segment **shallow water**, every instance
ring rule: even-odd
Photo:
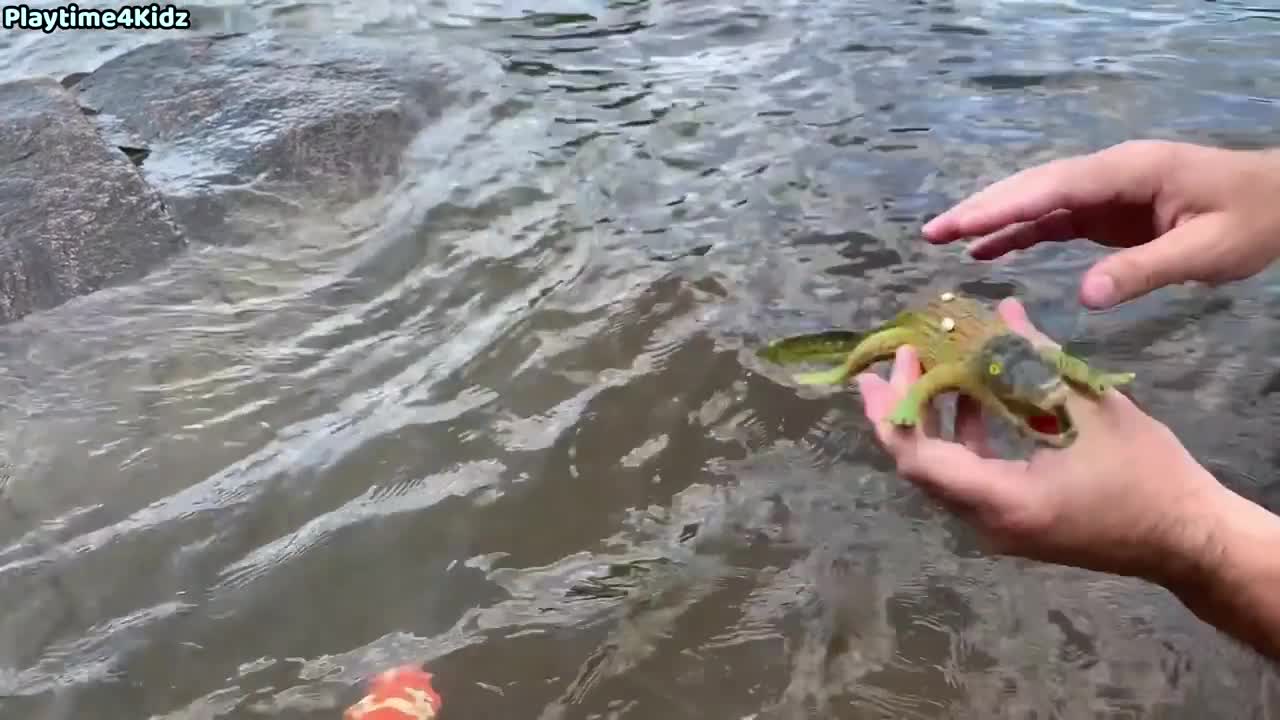
[[[362,205],[278,225],[249,247],[198,249],[136,286],[96,294],[0,330],[0,428],[11,473],[0,500],[0,718],[337,717],[366,675],[395,663],[425,661],[436,674],[449,717],[1280,718],[1274,671],[1190,617],[1168,594],[1141,583],[980,554],[971,534],[898,479],[868,439],[856,396],[795,391],[750,357],[756,344],[777,334],[882,320],[913,289],[961,279],[990,294],[1021,293],[1044,330],[1079,342],[1098,362],[1139,371],[1135,396],[1235,488],[1280,509],[1273,476],[1280,291],[1276,272],[1227,289],[1171,288],[1107,314],[1080,313],[1074,285],[1094,250],[1061,244],[987,266],[917,240],[921,222],[984,183],[1040,160],[1146,135],[1246,146],[1280,143],[1280,10],[1229,2],[706,2],[399,2],[234,5],[201,10],[204,28],[294,27],[451,44],[487,55],[446,117],[415,144],[404,183]],[[3,35],[3,78],[83,71],[149,37],[133,33]],[[642,599],[573,600],[568,588],[616,561],[673,557],[677,570],[653,574]]]

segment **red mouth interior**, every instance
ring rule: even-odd
[[[1048,414],[1042,415],[1033,415],[1027,419],[1028,426],[1037,432],[1052,435],[1058,434],[1061,431],[1059,422],[1056,416]]]

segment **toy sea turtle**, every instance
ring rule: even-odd
[[[889,416],[890,422],[906,428],[917,424],[926,405],[937,394],[953,391],[968,395],[1008,420],[1023,433],[1050,446],[1065,447],[1075,439],[1076,431],[1065,404],[1073,389],[1094,397],[1114,386],[1132,382],[1135,374],[1102,372],[1056,347],[1035,347],[1029,340],[1013,332],[996,313],[972,297],[945,292],[898,314],[894,319],[866,333],[838,330],[779,338],[757,353],[763,359],[782,365],[810,362],[839,363],[832,369],[795,375],[793,380],[806,385],[839,384],[880,360],[892,358],[899,345],[910,345],[917,350],[924,372]]]

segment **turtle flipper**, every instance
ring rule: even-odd
[[[1054,365],[1065,379],[1089,389],[1094,395],[1099,395],[1111,388],[1131,382],[1136,378],[1136,374],[1131,372],[1121,373],[1102,371],[1091,367],[1085,361],[1057,348],[1045,348],[1039,352]]]
[[[970,389],[972,385],[969,368],[963,362],[936,366],[924,374],[911,385],[907,393],[897,404],[887,419],[891,424],[900,427],[913,427],[921,423],[921,414],[935,395],[950,391],[965,391]]]
[[[777,341],[757,354],[783,364],[793,364],[803,362],[839,361],[839,365],[830,369],[793,374],[793,381],[802,385],[842,385],[851,376],[862,371],[877,361],[892,358],[899,346],[919,341],[918,333],[909,328],[889,325],[866,334],[838,331],[795,336]]]
[[[895,407],[893,411],[887,419],[892,424],[899,427],[913,427],[920,423],[920,413],[921,405],[911,401],[907,398],[903,398]]]
[[[798,384],[805,385],[835,385],[844,383],[850,374],[850,368],[843,362],[840,366],[824,370],[793,374],[791,379]]]
[[[853,351],[866,336],[865,333],[841,330],[831,330],[822,332],[796,335],[773,341],[756,353],[759,358],[781,365],[789,365],[807,362],[842,362],[849,353]]]
[[[780,365],[791,365],[803,363],[839,363],[834,367],[823,370],[794,374],[792,380],[802,385],[839,385],[846,380],[850,372],[848,361],[851,355],[868,336],[864,333],[841,330],[830,330],[822,332],[796,335],[780,339],[757,351],[758,357]]]

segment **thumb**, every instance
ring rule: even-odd
[[[1014,297],[1007,297],[1000,301],[997,307],[998,314],[1013,331],[1021,335],[1038,347],[1059,347],[1058,343],[1046,335],[1035,326],[1030,319],[1024,305]]]
[[[1190,280],[1209,279],[1209,268],[1222,249],[1219,242],[1221,220],[1215,216],[1203,215],[1186,222],[1149,242],[1119,251],[1099,261],[1084,276],[1080,293],[1081,303],[1093,309],[1104,309],[1141,296],[1165,286]]]

